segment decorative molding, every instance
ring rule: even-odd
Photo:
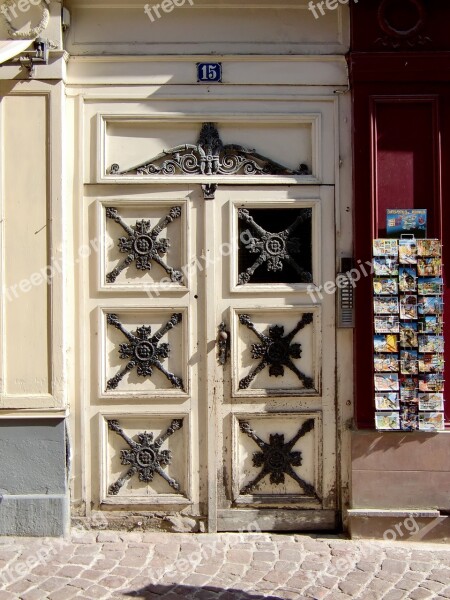
[[[172,282],[183,283],[183,273],[168,266],[162,259],[170,247],[170,240],[165,238],[157,239],[161,232],[166,226],[181,216],[181,207],[177,206],[171,208],[169,213],[159,224],[152,228],[149,220],[136,221],[135,225],[131,227],[122,219],[117,209],[110,207],[106,208],[106,217],[112,219],[122,227],[128,236],[119,238],[118,245],[120,252],[128,254],[125,260],[105,276],[108,283],[114,283],[121,272],[134,262],[137,270],[151,270],[153,261],[161,266],[169,276]]]
[[[388,12],[393,6],[395,0],[382,0],[377,11],[377,17],[378,23],[383,35],[376,40],[375,43],[395,50],[403,48],[419,48],[431,43],[432,39],[423,33],[427,23],[427,12],[422,0],[404,0],[404,8],[408,8],[417,15],[417,20],[413,26],[406,29],[400,29],[389,22]]]
[[[245,271],[239,274],[238,281],[238,285],[244,285],[250,282],[251,278],[259,267],[266,263],[267,272],[274,272],[283,271],[284,263],[288,264],[296,271],[300,278],[301,283],[312,283],[312,274],[306,271],[299,266],[291,255],[300,253],[301,245],[300,238],[290,237],[299,224],[312,217],[312,209],[305,209],[302,215],[297,217],[293,224],[283,231],[276,233],[268,232],[258,225],[250,214],[248,210],[244,209],[239,209],[238,214],[239,219],[247,223],[256,235],[252,237],[251,241],[247,247],[250,253],[259,255],[255,263]]]
[[[258,0],[249,2],[243,5],[239,0],[228,0],[219,6],[215,3],[210,1],[197,0],[194,6],[187,4],[178,8],[192,10],[192,8],[201,9],[228,9],[235,8],[244,10],[265,9],[274,9],[278,10],[282,9],[295,10],[307,10],[307,2],[299,2],[298,0],[284,1],[278,4],[272,0]],[[111,0],[96,0],[95,3],[83,1],[77,4],[77,9],[117,9],[128,10],[132,8],[142,9],[142,4],[136,1],[128,2],[111,2]]]
[[[169,380],[173,387],[184,390],[183,380],[172,373],[166,370],[162,363],[164,359],[169,357],[170,353],[170,345],[167,343],[159,343],[164,334],[177,325],[182,321],[182,316],[179,312],[178,314],[173,314],[171,318],[156,334],[152,335],[150,326],[144,326],[137,328],[136,333],[134,334],[125,329],[115,314],[107,314],[107,320],[108,324],[113,326],[122,332],[129,341],[129,344],[120,344],[119,349],[120,358],[125,359],[129,358],[131,359],[123,369],[107,382],[107,390],[111,390],[115,389],[126,374],[136,368],[138,376],[145,377],[151,377],[153,373],[153,368],[156,367]]]
[[[292,361],[292,358],[297,359],[301,358],[302,349],[300,343],[292,344],[292,341],[296,334],[306,326],[313,322],[313,313],[305,313],[295,328],[289,334],[285,336],[283,326],[275,325],[270,327],[268,336],[256,330],[255,326],[248,315],[240,315],[239,320],[241,324],[246,326],[261,340],[261,344],[252,344],[251,350],[252,358],[256,360],[262,359],[260,363],[245,377],[239,383],[239,390],[247,389],[255,378],[257,374],[269,366],[269,375],[272,377],[284,376],[285,366],[295,373],[306,389],[314,389],[314,381],[299,370]]]
[[[145,432],[138,434],[138,438],[139,442],[134,441],[125,433],[116,420],[109,420],[108,425],[109,429],[115,432],[123,438],[130,448],[121,450],[121,465],[129,465],[132,467],[126,473],[110,486],[108,491],[110,495],[117,495],[125,483],[135,475],[138,474],[140,481],[148,483],[153,481],[155,473],[159,474],[175,491],[180,492],[180,484],[174,479],[170,477],[164,472],[163,468],[171,463],[172,459],[172,454],[170,450],[161,450],[161,447],[165,440],[183,427],[183,419],[174,419],[168,429],[154,441],[154,434]]]
[[[310,484],[305,481],[294,471],[293,466],[302,466],[302,453],[299,451],[292,451],[296,443],[308,433],[314,429],[315,424],[314,419],[307,419],[303,424],[299,431],[289,442],[285,443],[285,439],[284,434],[270,434],[269,443],[263,441],[250,426],[246,420],[239,423],[240,430],[254,441],[261,451],[253,453],[253,466],[263,469],[260,472],[253,480],[240,490],[240,494],[245,495],[252,494],[259,483],[268,475],[270,475],[270,483],[274,485],[279,485],[285,483],[285,475],[288,475],[297,482],[306,495],[319,499],[315,488]]]
[[[306,165],[300,164],[299,170],[295,171],[277,163],[253,150],[234,144],[224,144],[221,139],[216,125],[212,123],[203,123],[197,144],[183,144],[162,152],[155,157],[131,169],[121,172],[119,164],[113,164],[109,171],[109,175],[138,175],[142,176],[161,175],[197,175],[210,176],[219,175],[310,175],[310,170]]]
[[[127,63],[131,62],[140,63],[184,63],[207,62],[211,60],[211,54],[195,54],[185,55],[181,54],[173,55],[124,55],[117,54],[113,55],[68,55],[71,63],[102,63],[106,62],[115,63]],[[232,54],[228,54],[219,58],[222,63],[227,62],[250,63],[260,62],[307,63],[311,62],[330,63],[337,63],[346,64],[345,56],[336,55],[294,55],[266,54],[250,55]],[[139,3],[139,7],[143,6]]]

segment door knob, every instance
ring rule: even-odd
[[[229,350],[230,344],[230,334],[227,330],[226,324],[223,321],[218,328],[218,341],[217,339],[218,346],[218,356],[219,364],[223,366],[225,365],[228,359]]]

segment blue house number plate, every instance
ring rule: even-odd
[[[197,63],[197,81],[200,83],[222,83],[222,63]]]

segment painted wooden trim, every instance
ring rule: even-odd
[[[224,63],[226,70],[224,82],[217,87],[205,86],[205,89],[215,92],[231,85],[244,85],[253,87],[265,85],[274,86],[284,85],[301,87],[308,86],[347,86],[348,78],[344,54],[332,54],[318,55],[313,52],[304,54],[260,55],[250,53],[241,56],[225,55],[214,55],[214,60]],[[192,53],[181,56],[177,54],[160,54],[153,56],[148,56],[148,45],[142,55],[112,56],[70,56],[64,81],[70,86],[116,83],[121,86],[126,85],[189,85],[196,86],[196,62],[211,62],[211,55]],[[254,65],[266,64],[269,68],[255,72]],[[165,65],[164,74],[157,68],[160,63]]]
[[[66,282],[68,275],[66,239],[66,230],[65,187],[63,154],[64,110],[64,87],[61,82],[54,86],[38,81],[20,82],[20,87],[11,86],[11,82],[0,82],[0,93],[9,97],[42,97],[46,98],[47,140],[47,198],[49,235],[48,240],[48,262],[58,259],[61,269],[55,269],[50,284],[50,303],[47,315],[49,322],[50,338],[49,359],[51,363],[50,374],[50,394],[38,396],[2,395],[0,399],[1,408],[34,408],[33,400],[37,401],[37,408],[52,408],[56,406],[63,408],[67,403],[67,339],[65,331],[66,308],[68,304],[66,294]],[[1,334],[2,346],[4,340],[5,302],[2,297],[1,304]],[[5,250],[2,231],[2,249],[1,268],[3,274]],[[2,371],[4,372],[5,351],[2,351]],[[4,116],[2,111],[0,127],[3,135],[3,122]]]

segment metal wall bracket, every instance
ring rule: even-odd
[[[48,65],[49,49],[48,41],[41,38],[36,38],[34,41],[34,51],[26,51],[22,52],[17,56],[3,63],[6,66],[15,66],[19,65],[28,70],[30,79],[35,73],[35,65]]]

